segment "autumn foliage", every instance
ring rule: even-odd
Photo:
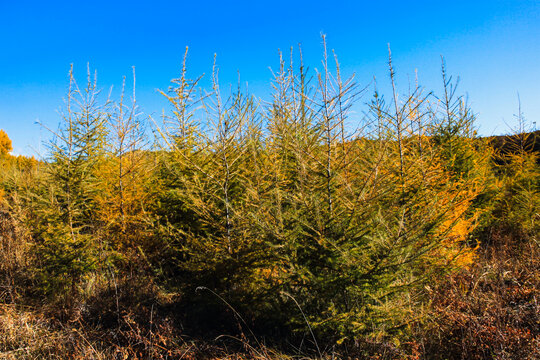
[[[538,268],[537,262],[526,254],[538,254],[539,175],[537,154],[518,133],[510,151],[501,151],[491,140],[478,138],[474,129],[474,116],[442,64],[443,93],[437,96],[417,85],[400,96],[391,56],[389,60],[391,95],[385,98],[375,87],[360,87],[354,77],[344,78],[337,59],[329,57],[325,46],[321,71],[309,72],[301,56],[279,61],[272,85],[272,99],[265,103],[239,86],[226,91],[221,88],[216,63],[207,90],[200,90],[203,77],[192,77],[187,70],[187,52],[179,75],[162,94],[171,106],[160,119],[151,119],[139,110],[134,92],[129,95],[124,81],[119,99],[105,98],[90,70],[86,84],[78,84],[71,70],[59,131],[51,131],[48,156],[41,161],[11,157],[9,137],[0,130],[1,183],[0,236],[2,321],[13,321],[18,316],[28,319],[27,332],[58,334],[63,340],[53,347],[34,340],[18,340],[21,329],[0,330],[0,351],[30,358],[62,356],[80,357],[88,350],[97,358],[148,358],[221,357],[226,346],[248,357],[271,358],[294,352],[316,357],[399,358],[488,358],[518,354],[524,358],[538,354],[537,278],[514,269]],[[510,275],[503,271],[510,256],[516,264]],[[33,312],[15,310],[22,304],[32,307]],[[514,309],[525,315],[501,313]],[[24,356],[17,347],[31,349]]]

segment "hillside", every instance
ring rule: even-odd
[[[160,123],[145,118],[134,101],[104,99],[91,75],[85,87],[79,87],[71,70],[65,111],[59,128],[47,143],[48,157],[42,161],[8,155],[12,145],[5,133],[0,150],[0,357],[16,359],[214,359],[352,358],[387,359],[534,359],[540,357],[540,256],[538,238],[540,227],[540,132],[485,138],[476,137],[474,116],[442,68],[443,95],[437,96],[418,86],[401,98],[396,90],[387,98],[375,91],[359,124],[349,125],[350,111],[362,91],[353,78],[341,79],[338,60],[333,71],[327,64],[318,77],[306,72],[304,65],[282,63],[272,83],[273,101],[265,105],[241,87],[224,97],[214,72],[209,90],[199,91],[201,78],[188,76],[185,63],[169,90],[161,92],[171,106]],[[390,82],[395,90],[394,69],[389,59]]]

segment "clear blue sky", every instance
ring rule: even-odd
[[[192,74],[210,73],[213,55],[217,52],[222,85],[236,82],[238,70],[252,92],[265,97],[271,77],[269,67],[277,67],[277,51],[302,43],[306,61],[312,68],[319,67],[321,54],[320,33],[327,33],[329,48],[335,49],[346,72],[356,74],[360,83],[367,84],[376,75],[379,83],[387,82],[387,43],[391,44],[394,60],[402,88],[406,88],[408,75],[413,76],[417,67],[421,84],[432,90],[440,90],[440,54],[445,56],[449,73],[461,76],[461,91],[467,94],[478,117],[478,126],[482,134],[497,134],[509,131],[504,121],[511,122],[517,110],[517,91],[520,93],[523,111],[530,122],[537,121],[540,125],[540,1],[365,1],[146,1],[142,2],[100,1],[16,1],[0,0],[0,127],[7,131],[14,144],[14,153],[31,154],[39,149],[40,138],[46,139],[49,135],[34,123],[38,120],[54,128],[60,120],[58,112],[67,87],[67,74],[71,62],[75,67],[75,75],[83,82],[88,61],[97,71],[102,88],[119,87],[123,75],[130,75],[132,66],[136,66],[138,102],[145,112],[159,114],[165,104],[154,89],[166,89],[169,80],[178,74],[185,46],[190,46],[190,70]]]

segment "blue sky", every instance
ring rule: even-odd
[[[157,88],[166,89],[170,79],[178,75],[185,46],[190,46],[189,70],[193,75],[210,72],[214,53],[218,56],[221,84],[236,83],[238,70],[254,95],[267,96],[271,77],[270,68],[278,65],[278,49],[287,50],[301,42],[306,63],[313,68],[319,67],[322,52],[320,33],[327,34],[328,48],[335,49],[346,74],[356,73],[357,81],[367,85],[375,75],[381,88],[387,81],[387,44],[390,43],[401,89],[406,89],[408,79],[418,69],[420,83],[430,90],[440,91],[440,55],[444,55],[449,73],[461,78],[460,90],[467,95],[478,118],[477,126],[483,135],[509,132],[506,122],[511,124],[517,111],[517,95],[519,91],[524,114],[530,122],[537,121],[540,128],[540,1],[388,1],[384,2],[364,1],[183,1],[98,1],[42,2],[0,0],[0,126],[13,140],[15,154],[32,154],[40,150],[40,141],[50,136],[34,122],[38,120],[53,128],[60,122],[58,111],[67,88],[67,75],[70,64],[74,64],[76,77],[83,81],[86,75],[86,64],[97,70],[101,88],[120,87],[123,75],[130,75],[132,66],[136,66],[138,103],[146,113],[159,114],[166,104],[156,92]]]

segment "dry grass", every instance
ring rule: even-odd
[[[423,340],[424,352],[429,359],[540,359],[540,249],[534,241],[520,241],[505,232],[496,235],[496,244],[484,249],[476,266],[472,269],[452,278],[433,293],[433,322]]]
[[[71,358],[104,359],[111,358],[109,354],[96,350],[93,345],[87,342],[82,334],[78,333],[76,329],[55,329],[51,326],[50,321],[30,310],[10,305],[1,305],[0,310],[0,358],[5,359],[62,359]]]
[[[232,351],[225,346],[212,345],[204,342],[190,341],[176,342],[168,329],[160,327],[148,334],[138,327],[134,320],[127,316],[123,320],[126,330],[104,331],[87,327],[81,328],[82,322],[71,324],[73,326],[62,325],[31,309],[4,304],[0,306],[0,359],[26,359],[30,360],[53,359],[93,359],[97,360],[112,359],[258,359],[292,359],[293,357],[284,355],[266,348],[256,349],[248,344],[244,343],[244,351]]]

